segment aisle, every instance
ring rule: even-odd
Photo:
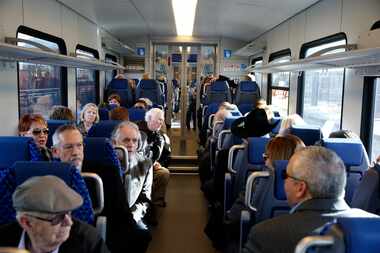
[[[160,210],[159,225],[153,232],[153,239],[147,252],[152,253],[216,253],[208,239],[203,232],[207,217],[207,204],[199,188],[199,180],[198,175],[179,174],[171,176],[167,196],[167,207]]]

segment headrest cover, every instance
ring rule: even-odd
[[[360,139],[353,139],[333,138],[327,138],[323,139],[323,146],[334,151],[342,160],[346,166],[359,166],[362,164],[364,153],[363,155],[364,148],[362,144]]]
[[[82,197],[68,186],[66,185],[64,181],[54,176],[43,176],[41,177],[32,177],[17,187],[13,195],[13,206],[18,211],[40,212],[42,213],[57,214],[71,211],[81,206],[83,202]]]

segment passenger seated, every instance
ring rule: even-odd
[[[46,120],[39,114],[27,114],[22,116],[19,122],[18,127],[18,132],[20,136],[32,137],[34,141],[39,149],[41,153],[43,160],[48,161],[52,160],[52,155],[50,149],[46,146],[48,138],[49,131]]]
[[[124,107],[117,107],[113,109],[109,112],[109,119],[112,120],[127,121],[129,120],[129,116],[128,109]]]
[[[134,219],[138,225],[143,229],[147,229],[147,227],[143,220],[148,210],[151,199],[153,175],[152,161],[138,152],[138,148],[141,143],[141,136],[138,127],[134,122],[124,121],[117,126],[112,134],[112,139],[113,145],[117,145],[124,146],[128,152],[128,167],[125,174],[124,183],[127,196],[127,200]]]
[[[83,108],[80,114],[80,118],[78,126],[78,128],[83,136],[87,136],[88,132],[93,125],[98,122],[100,118],[99,113],[98,107],[93,103],[87,103]]]
[[[153,104],[150,99],[146,98],[139,98],[136,102],[133,107],[139,108],[143,109],[147,111],[153,106]]]
[[[284,215],[268,220],[262,222],[254,226],[250,231],[247,242],[242,251],[244,253],[254,252],[279,253],[287,253],[294,252],[295,247],[300,240],[336,217],[343,217],[347,216],[356,217],[370,217],[374,215],[359,209],[351,209],[344,200],[344,192],[346,181],[346,170],[342,160],[333,152],[323,147],[311,146],[299,150],[291,157],[286,171],[284,174],[285,183],[284,187],[288,203],[292,208],[289,214]]]
[[[108,107],[111,109],[115,107],[119,107],[121,104],[121,98],[118,94],[114,93],[113,93],[109,95],[107,100],[108,102]]]
[[[331,132],[329,136],[329,138],[338,138],[355,139],[360,139],[360,138],[357,134],[350,130],[338,130],[340,131]]]
[[[52,113],[50,114],[49,119],[54,120],[64,120],[75,121],[75,118],[73,113],[68,107],[64,106],[54,106],[53,109]]]
[[[285,135],[290,133],[290,130],[292,126],[297,125],[306,125],[305,121],[304,121],[300,115],[296,114],[291,114],[286,117],[286,118],[282,120],[279,132],[279,135]]]
[[[153,163],[153,181],[152,198],[152,202],[155,207],[165,207],[166,205],[165,195],[170,176],[169,170],[161,165],[161,162],[167,160],[170,154],[167,148],[165,150],[165,138],[160,131],[161,128],[164,124],[164,113],[161,109],[157,108],[153,108],[146,113],[145,118],[145,122],[140,122],[139,126],[140,130],[144,132],[147,136],[147,144],[149,149],[152,153],[151,159]]]
[[[13,206],[17,212],[17,221],[0,227],[0,246],[5,247],[15,247],[28,250],[33,253],[41,252],[80,253],[105,253],[109,252],[105,243],[94,227],[71,217],[71,211],[81,206],[84,201],[81,196],[65,184],[65,182],[54,176],[43,176],[41,177],[32,177],[17,187],[13,195]]]

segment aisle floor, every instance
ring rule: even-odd
[[[206,236],[203,231],[207,218],[207,203],[202,194],[199,188],[200,185],[198,175],[181,174],[171,175],[167,196],[167,208],[162,208],[159,212],[159,225],[153,231],[153,239],[148,249],[147,253],[217,253]]]

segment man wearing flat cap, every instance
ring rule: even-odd
[[[32,177],[17,187],[13,195],[13,205],[17,213],[17,221],[0,227],[0,246],[17,247],[21,249],[26,249],[33,253],[107,253],[109,252],[103,240],[97,232],[95,228],[71,217],[71,211],[81,206],[83,202],[82,197],[69,187],[60,178],[53,176],[44,176],[40,177]]]

